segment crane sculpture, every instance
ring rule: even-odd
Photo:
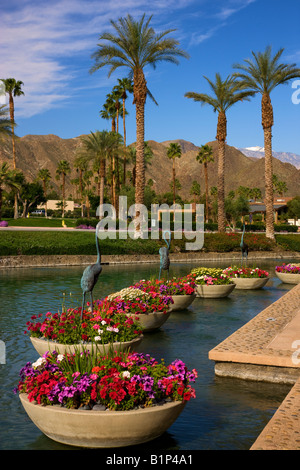
[[[167,270],[168,272],[168,279],[169,277],[169,267],[170,265],[169,252],[171,240],[171,233],[170,231],[166,231],[163,233],[163,237],[167,246],[168,247],[162,247],[159,249],[160,261],[159,280],[160,280],[162,270]],[[166,240],[166,234],[169,234],[169,240]]]
[[[244,242],[245,224],[244,222],[243,227],[243,231],[240,245],[241,249],[242,256],[241,265],[243,265],[243,259],[245,258],[247,262],[247,259],[249,250],[248,245]]]
[[[82,318],[85,302],[86,294],[90,292],[91,303],[91,307],[93,310],[93,297],[92,293],[96,283],[97,283],[99,275],[100,275],[102,270],[101,261],[101,255],[98,236],[99,226],[99,222],[96,227],[96,240],[97,258],[97,262],[85,268],[81,280],[81,286],[83,293],[82,307],[81,314],[81,320]]]

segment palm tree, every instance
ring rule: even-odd
[[[44,169],[40,169],[37,176],[37,179],[42,181],[43,188],[45,199],[46,197],[45,208],[45,217],[47,217],[47,201],[46,192],[48,184],[51,178],[51,175],[49,170],[45,168]]]
[[[204,94],[204,93],[189,92],[185,93],[185,97],[195,99],[193,100],[199,102],[203,105],[208,104],[212,107],[214,112],[218,112],[217,134],[216,138],[218,142],[218,232],[225,232],[226,226],[225,203],[225,189],[224,185],[225,163],[225,143],[227,135],[227,122],[226,113],[230,107],[239,101],[246,100],[255,93],[248,91],[239,90],[236,80],[230,75],[223,81],[220,74],[216,73],[215,83],[213,82],[206,77],[204,77],[209,84],[213,92],[213,95]]]
[[[132,16],[128,14],[126,18],[120,18],[117,22],[110,20],[114,32],[108,32],[101,34],[97,50],[92,56],[95,60],[95,64],[91,69],[91,73],[105,66],[110,66],[108,77],[119,67],[125,67],[129,69],[130,77],[133,78],[133,92],[134,98],[133,102],[136,108],[136,185],[135,200],[136,204],[143,204],[144,200],[145,174],[144,153],[144,124],[145,106],[146,98],[149,93],[144,73],[144,69],[148,64],[155,69],[158,62],[166,61],[178,64],[178,57],[188,57],[188,55],[177,47],[179,43],[174,39],[165,37],[174,30],[164,31],[156,34],[154,30],[150,25],[152,15],[147,20],[144,13],[139,21],[135,21]],[[140,227],[136,227],[138,232]]]
[[[12,135],[12,128],[11,121],[8,117],[8,111],[7,106],[4,105],[0,106],[0,138],[1,140],[6,137],[11,137]]]
[[[20,186],[19,182],[15,179],[15,171],[11,170],[8,165],[5,161],[0,167],[0,220],[1,222],[2,214],[2,200],[3,186],[7,186],[12,189],[16,189],[19,190]]]
[[[196,204],[196,196],[199,196],[200,198],[201,192],[201,188],[199,183],[195,180],[192,183],[191,189],[190,190],[190,194],[194,196],[194,204]]]
[[[201,146],[199,151],[196,157],[196,159],[199,163],[204,165],[205,184],[206,202],[205,206],[206,212],[206,223],[208,223],[209,215],[209,205],[208,184],[208,170],[207,166],[209,162],[213,162],[214,160],[212,147],[206,144]]]
[[[234,67],[240,71],[233,75],[239,80],[239,84],[241,88],[251,90],[254,94],[259,93],[262,95],[261,102],[261,108],[262,124],[264,135],[265,163],[265,194],[266,216],[266,238],[275,239],[274,232],[273,188],[272,177],[273,173],[272,160],[272,127],[274,123],[273,114],[273,107],[271,102],[270,93],[279,85],[288,83],[292,79],[300,77],[300,69],[296,68],[296,64],[288,64],[278,63],[284,50],[282,47],[273,57],[271,46],[267,46],[264,52],[252,53],[252,59],[246,59],[244,64],[235,64]]]
[[[65,181],[66,175],[70,173],[71,169],[69,164],[66,160],[63,160],[59,161],[58,166],[56,170],[56,178],[58,181],[61,177],[62,179],[62,216],[64,219],[65,211]]]
[[[1,79],[4,84],[5,88],[5,92],[9,95],[9,105],[11,125],[12,146],[13,160],[13,168],[16,169],[16,160],[15,139],[15,135],[14,130],[15,126],[14,113],[14,98],[19,96],[24,95],[24,93],[21,88],[22,88],[23,82],[21,81],[17,81],[13,78]],[[14,212],[14,218],[16,219],[18,216],[18,210],[17,195],[15,195]]]
[[[175,183],[176,178],[175,163],[175,159],[177,158],[181,158],[181,146],[177,143],[172,142],[174,143],[170,143],[169,147],[167,149],[167,154],[168,158],[173,160],[173,166],[172,170],[173,176],[173,204],[175,205],[176,194]]]
[[[123,132],[124,150],[126,149],[126,128],[125,119],[126,111],[125,102],[128,96],[127,93],[133,93],[133,83],[131,79],[127,78],[122,78],[124,79],[118,79],[118,83],[117,87],[120,93],[121,99],[122,97],[123,107]],[[123,184],[126,185],[126,154],[124,151],[123,169]]]

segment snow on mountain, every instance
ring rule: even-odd
[[[295,154],[290,152],[277,152],[273,151],[273,157],[276,158],[284,163],[289,163],[293,165],[298,169],[300,169],[300,155]],[[249,157],[259,158],[263,158],[264,154],[264,148],[259,146],[253,146],[255,147],[239,148],[238,148],[243,154]]]

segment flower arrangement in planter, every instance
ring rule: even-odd
[[[219,268],[212,268],[200,267],[192,270],[190,274],[193,276],[197,285],[197,296],[207,298],[220,298],[227,297],[232,291],[235,287],[235,283],[233,281],[230,277],[223,273],[223,269]]]
[[[156,405],[166,400],[171,401],[187,401],[195,397],[195,391],[189,383],[194,382],[198,373],[194,370],[190,372],[181,360],[174,360],[170,365],[166,365],[164,361],[158,362],[148,354],[123,351],[111,353],[104,356],[87,352],[77,351],[73,354],[62,355],[55,352],[45,354],[34,363],[28,363],[20,370],[20,380],[15,392],[26,393],[29,401],[34,401],[39,404],[52,406],[58,404],[67,408],[77,409],[83,407],[88,410],[92,410],[95,405],[102,405],[103,409],[116,410],[130,410],[138,407],[142,408]]]
[[[200,268],[195,268],[191,271],[190,275],[194,278],[197,285],[228,285],[233,283],[230,277],[223,273],[223,269],[219,268],[214,268],[198,267]]]
[[[196,296],[196,285],[195,281],[193,277],[189,275],[179,278],[175,278],[168,280],[160,280],[156,279],[146,280],[142,280],[135,284],[134,287],[143,290],[148,293],[155,292],[165,296],[170,296],[172,299],[172,305],[170,305],[171,311],[180,310],[184,310],[188,308],[191,304]]]
[[[300,263],[291,263],[287,264],[283,263],[283,264],[279,266],[279,265],[275,267],[275,273],[280,280],[285,283],[297,284],[300,283]]]
[[[194,294],[196,286],[195,280],[192,276],[188,275],[183,277],[170,279],[171,280],[157,280],[159,279],[142,280],[136,283],[133,287],[137,288],[149,293],[154,292],[167,296],[182,295],[189,295]]]
[[[124,313],[147,314],[155,312],[160,312],[167,313],[170,303],[172,303],[172,299],[170,295],[164,295],[154,291],[145,291],[142,289],[134,286],[130,286],[130,287],[122,289],[121,291],[111,294],[106,298],[110,301],[114,301],[118,306]]]
[[[287,264],[283,263],[282,265],[278,266],[275,267],[275,272],[280,273],[296,274],[300,274],[300,263],[291,263]]]
[[[249,267],[239,266],[230,266],[223,271],[227,276],[231,278],[236,285],[236,289],[258,289],[264,287],[268,281],[269,276],[268,272],[257,267],[252,267],[254,268]]]
[[[128,318],[120,307],[117,302],[105,300],[107,299],[99,300],[94,303],[92,312],[84,311],[81,320],[81,308],[76,309],[70,308],[60,313],[55,313],[47,312],[44,319],[42,314],[32,316],[30,321],[27,322],[27,329],[30,333],[30,338],[34,346],[40,354],[47,350],[47,346],[56,344],[58,349],[62,352],[66,349],[61,345],[75,345],[79,344],[83,346],[94,344],[99,345],[116,344],[116,343],[125,345],[136,340],[142,336],[139,324],[132,318]]]
[[[167,295],[163,295],[157,292],[151,291],[147,292],[134,286],[131,286],[108,296],[107,299],[116,302],[118,306],[127,316],[132,318],[138,322],[143,332],[147,332],[152,331],[160,327],[168,318],[170,314],[170,306],[173,302],[172,297]]]
[[[229,267],[223,270],[223,273],[227,275],[228,277],[233,278],[266,278],[269,276],[269,272],[268,272],[257,267],[253,268],[250,267],[236,266]]]
[[[197,374],[196,370],[189,371],[182,361],[176,360],[167,366],[163,360],[159,362],[149,355],[125,352],[111,353],[103,356],[92,353],[76,351],[74,355],[62,355],[55,353],[47,353],[33,364],[28,363],[21,369],[19,383],[15,390],[19,395],[22,404],[31,421],[48,437],[65,444],[93,448],[113,448],[139,444],[157,438],[167,430],[177,418],[191,398],[195,398],[195,391],[191,384],[196,380]]]

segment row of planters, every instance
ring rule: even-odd
[[[234,289],[262,288],[269,279],[269,273],[258,268],[234,267],[223,269],[199,267],[180,279],[160,280],[154,279],[144,280],[95,302],[91,309],[81,312],[80,308],[34,316],[26,323],[32,344],[41,357],[35,363],[28,363],[21,369],[19,383],[15,391],[19,396],[25,411],[38,428],[51,439],[69,445],[94,448],[120,447],[139,444],[154,439],[162,434],[172,425],[191,398],[195,398],[195,391],[192,385],[197,378],[197,370],[190,370],[179,358],[166,365],[163,359],[159,361],[147,354],[136,352],[145,334],[161,327],[174,311],[186,309],[197,297],[225,297]],[[276,266],[276,274],[294,276],[286,282],[298,283],[300,276],[300,266],[291,265]],[[247,284],[239,282],[246,280]]]

